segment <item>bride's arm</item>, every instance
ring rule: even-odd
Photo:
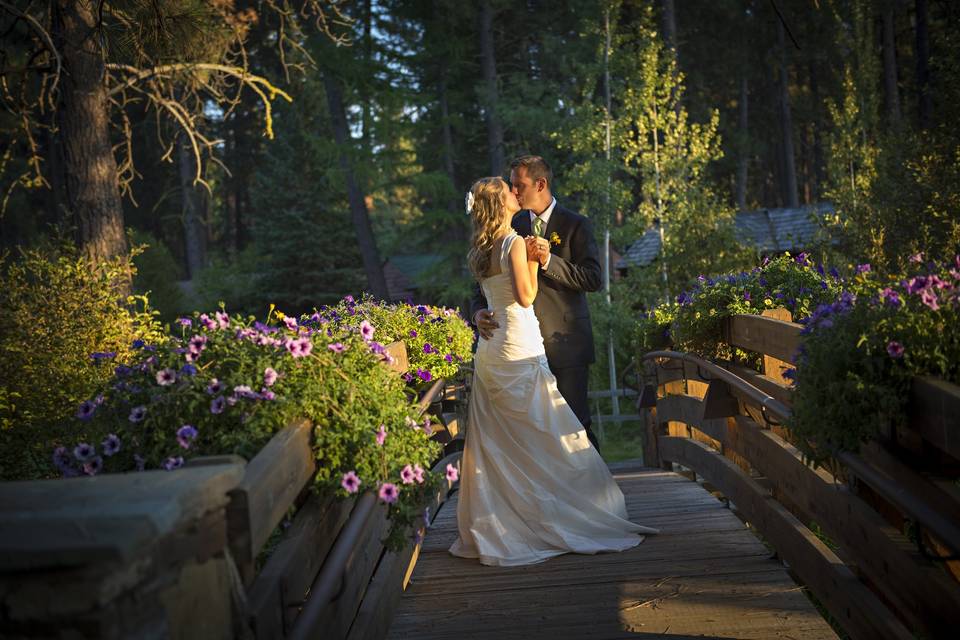
[[[511,273],[516,300],[525,308],[532,305],[538,291],[538,281],[539,261],[535,256],[528,258],[525,242],[514,240],[510,249]]]

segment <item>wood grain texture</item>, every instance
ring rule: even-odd
[[[925,440],[956,459],[960,459],[960,387],[936,378],[928,377],[919,377],[914,379],[911,390],[910,409],[910,427]]]
[[[456,537],[456,497],[443,506],[429,530],[410,584],[405,592],[390,630],[389,638],[447,639],[478,638],[549,638],[553,640],[580,638],[645,638],[665,633],[663,637],[766,638],[824,639],[837,637],[783,567],[731,511],[699,485],[671,472],[641,467],[638,461],[610,465],[625,495],[631,521],[661,529],[631,550],[614,554],[585,555],[567,554],[537,565],[505,568],[484,566],[475,561],[453,557],[446,550]]]
[[[680,438],[662,438],[660,444],[663,457],[695,469],[723,492],[770,543],[809,587],[853,639],[900,638],[905,640],[915,637],[829,548],[757,483],[742,473],[736,465],[714,451],[692,440]]]
[[[800,331],[803,325],[776,319],[747,314],[742,314],[729,317],[726,327],[727,343],[744,349],[771,356],[776,359],[791,364],[795,363],[796,353],[801,341]]]
[[[230,492],[230,502],[227,513],[231,552],[246,585],[254,578],[254,559],[282,518],[314,474],[316,461],[311,446],[312,424],[307,420],[302,420],[281,430],[247,465],[242,482]]]

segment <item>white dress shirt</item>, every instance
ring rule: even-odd
[[[534,221],[538,218],[542,220],[544,237],[546,237],[546,231],[550,217],[557,203],[555,197],[552,197],[551,203],[548,206],[539,216],[531,210],[530,211],[531,229],[533,229]],[[546,269],[550,262],[551,254],[548,253],[548,257],[546,263],[541,268]]]

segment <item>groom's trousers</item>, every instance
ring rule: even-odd
[[[558,389],[583,426],[590,441],[599,452],[599,443],[591,428],[592,422],[588,399],[588,366],[565,367],[556,369],[551,366],[551,371],[556,378]]]

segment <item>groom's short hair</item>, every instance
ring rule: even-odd
[[[542,178],[546,180],[548,188],[552,189],[553,178],[553,174],[551,169],[547,162],[540,156],[534,155],[524,155],[516,158],[511,162],[510,167],[511,171],[523,167],[526,171],[527,176],[534,182]]]

